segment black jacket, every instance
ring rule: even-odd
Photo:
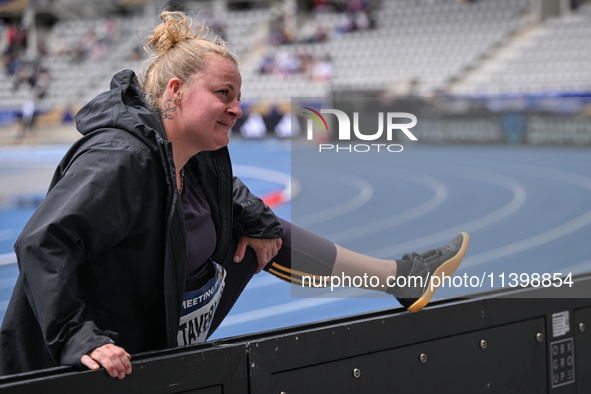
[[[167,140],[160,118],[143,104],[142,93],[134,84],[135,76],[129,69],[115,75],[111,83],[111,90],[100,95],[80,110],[76,116],[77,128],[84,136],[74,144],[58,166],[45,199],[26,225],[15,245],[20,272],[0,332],[0,375],[10,374],[61,365],[81,366],[80,358],[91,349],[111,342],[133,353],[175,346],[186,274],[187,250],[183,206],[177,190],[171,143]],[[212,259],[221,261],[227,252],[231,234],[259,238],[279,238],[282,234],[281,226],[269,208],[233,176],[228,151],[223,148],[213,152],[203,152],[192,158],[186,167],[186,171],[199,171],[217,232],[217,244]]]

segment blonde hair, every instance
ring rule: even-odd
[[[162,22],[154,28],[151,34],[145,41],[144,50],[152,50],[152,55],[146,60],[145,69],[140,87],[146,94],[148,102],[155,108],[157,100],[162,96],[170,79],[177,77],[183,82],[183,87],[187,88],[191,86],[193,76],[205,69],[205,54],[214,53],[231,60],[238,66],[238,57],[229,51],[227,43],[217,35],[211,42],[207,38],[210,29],[204,24],[197,22],[197,32],[193,34],[193,27],[194,21],[182,12],[174,11],[167,11],[160,14]]]

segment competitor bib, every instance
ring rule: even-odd
[[[225,281],[226,273],[223,267],[210,259],[215,268],[215,275],[200,289],[185,293],[182,305],[181,315],[177,340],[177,346],[183,346],[204,342],[206,340],[211,324],[225,285]]]

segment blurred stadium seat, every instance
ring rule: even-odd
[[[430,96],[438,94],[479,95],[589,93],[591,89],[591,72],[588,66],[591,55],[591,4],[584,4],[568,12],[539,21],[532,17],[538,0],[480,0],[470,1],[448,0],[401,0],[364,2],[371,22],[368,26],[345,33],[340,25],[351,1],[327,2],[343,6],[314,9],[310,1],[284,2],[298,5],[297,13],[277,6],[277,2],[230,1],[223,10],[212,1],[183,1],[172,4],[202,18],[229,42],[232,50],[240,56],[243,79],[243,103],[247,106],[263,102],[279,104],[289,101],[291,97],[325,97],[337,92],[369,91],[377,94]],[[3,119],[11,119],[31,96],[38,95],[37,109],[41,112],[71,112],[108,88],[111,76],[123,67],[139,70],[146,55],[138,36],[145,37],[157,21],[156,13],[166,5],[143,0],[102,2],[63,0],[29,2],[29,8],[13,7],[1,14],[0,35],[7,38],[12,25],[25,26],[27,33],[37,32],[28,41],[36,41],[41,49],[32,48],[30,42],[11,60],[8,38],[0,44],[7,66],[0,74],[0,110]],[[289,12],[297,17],[295,32],[278,44],[272,40],[276,27],[284,25]],[[296,69],[280,72],[260,72],[265,59],[277,63],[278,57],[296,64]],[[305,57],[315,66],[322,59],[326,62],[322,79],[300,65]],[[35,81],[22,77],[42,69],[47,76],[41,95]],[[325,33],[322,38],[314,40],[301,36],[310,23]],[[37,17],[36,30],[31,27],[27,12],[32,6]],[[52,14],[51,23],[40,23],[48,20],[46,14]],[[1,1],[5,5],[19,2]],[[242,9],[235,9],[238,2]]]

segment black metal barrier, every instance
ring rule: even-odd
[[[121,380],[109,377],[104,370],[81,372],[65,367],[0,378],[0,393],[172,393],[208,394],[213,393],[274,393],[278,394],[313,393],[526,393],[591,393],[591,273],[573,277],[574,287],[509,289],[480,293],[476,299],[459,299],[436,301],[420,312],[410,313],[396,308],[215,341],[195,346],[135,355],[132,374]]]

